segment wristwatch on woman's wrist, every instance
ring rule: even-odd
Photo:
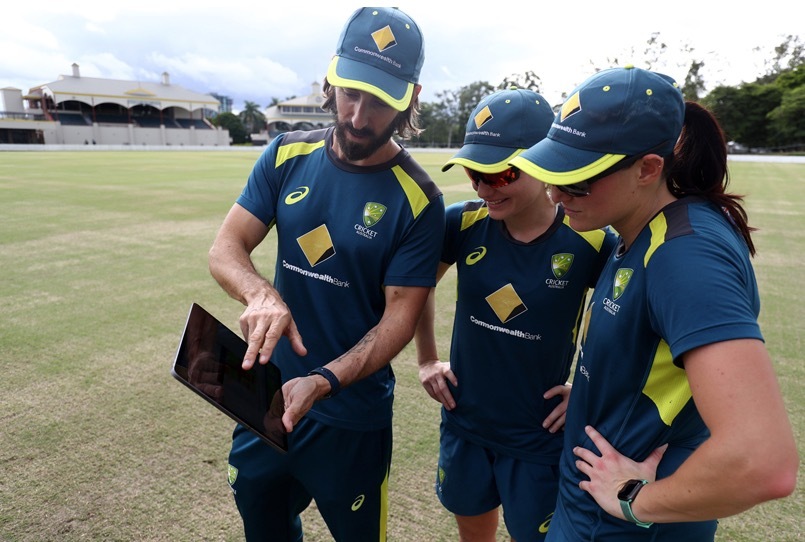
[[[627,482],[618,493],[618,497],[622,511],[627,520],[641,527],[647,528],[651,526],[654,522],[642,522],[636,518],[632,510],[631,506],[640,491],[648,482],[647,480],[633,479]]]

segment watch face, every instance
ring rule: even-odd
[[[632,502],[642,488],[645,482],[641,480],[629,480],[618,493],[618,499],[622,501]]]

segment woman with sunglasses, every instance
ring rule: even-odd
[[[518,542],[543,541],[555,506],[561,434],[569,386],[565,385],[570,374],[583,301],[615,243],[615,235],[601,230],[580,234],[570,228],[562,211],[548,198],[545,185],[506,162],[545,136],[555,115],[543,97],[530,90],[508,89],[484,98],[469,117],[463,147],[442,167],[463,166],[479,199],[455,203],[446,210],[446,236],[438,274],[440,279],[451,265],[456,264],[458,287],[449,364],[440,361],[435,340],[433,291],[416,334],[420,381],[429,395],[443,405],[436,492],[442,504],[456,517],[460,539],[465,542],[495,541],[501,504],[508,533]]]
[[[574,228],[584,231],[610,224],[620,235],[619,243],[601,275],[585,315],[585,327],[567,415],[558,504],[548,541],[714,541],[718,518],[736,514],[764,501],[785,496],[794,490],[798,465],[797,451],[775,374],[758,324],[759,294],[750,259],[755,250],[741,197],[727,192],[727,154],[724,136],[714,116],[694,102],[685,103],[676,83],[667,76],[629,66],[598,72],[573,91],[561,109],[547,137],[510,162],[550,185],[550,196],[562,205]]]

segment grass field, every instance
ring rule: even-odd
[[[257,155],[255,151],[229,152],[0,152],[0,427],[0,540],[26,542],[94,540],[113,541],[242,541],[240,520],[225,478],[232,423],[170,377],[170,367],[190,302],[198,302],[235,330],[241,306],[226,296],[208,274],[206,256],[218,226],[240,191]],[[802,456],[805,439],[805,366],[802,361],[805,295],[801,286],[805,264],[805,164],[731,163],[734,190],[745,195],[759,253],[755,261],[763,302],[761,324],[777,370]],[[411,345],[393,362],[398,379],[395,415],[395,444],[390,491],[390,541],[456,541],[454,521],[434,497],[433,484],[438,447],[438,405],[420,388]],[[795,495],[722,521],[718,541],[802,541],[805,489],[802,470]],[[442,187],[448,203],[472,196],[469,184],[456,167],[444,174],[439,169],[448,154],[419,152],[415,154]],[[449,274],[438,290],[438,325],[443,359],[447,359],[454,276]],[[326,541],[330,538],[313,506],[305,514],[306,542]],[[267,241],[256,252],[257,265],[269,275],[273,269],[273,244]]]

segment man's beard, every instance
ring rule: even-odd
[[[379,136],[375,136],[374,132],[368,129],[357,130],[350,123],[346,122],[336,121],[335,133],[340,150],[349,161],[359,161],[368,158],[389,141],[396,129],[396,118]],[[360,143],[348,140],[346,136],[347,131],[355,136],[369,138],[365,143]]]

